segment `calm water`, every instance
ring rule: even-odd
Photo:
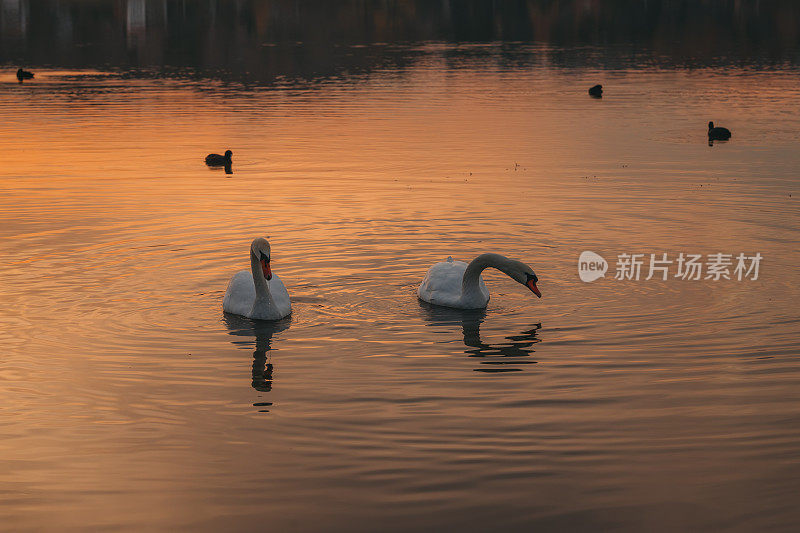
[[[656,68],[645,64],[599,70],[558,66],[545,59],[562,51],[537,45],[420,43],[394,47],[410,64],[310,81],[288,79],[255,86],[190,75],[170,78],[107,71],[37,68],[35,81],[17,85],[14,64],[0,72],[0,144],[4,153],[0,184],[0,491],[0,521],[9,529],[390,531],[458,529],[659,530],[683,529],[794,530],[800,522],[800,355],[798,302],[800,87],[797,67]],[[449,256],[467,260],[489,250],[531,263],[540,278],[541,301],[497,271],[483,273],[493,298],[484,313],[443,310],[419,304],[414,291],[428,266]],[[757,281],[613,280],[617,253],[761,253],[764,258]],[[221,299],[231,275],[248,266],[249,242],[261,235],[271,238],[274,266],[292,294],[294,315],[275,325],[222,314]],[[587,285],[577,277],[578,254],[592,249],[612,262],[606,278]],[[204,167],[204,154],[233,149],[233,176]],[[708,119],[733,130],[732,141],[707,146]],[[586,88],[599,80],[606,86],[603,100],[588,98]]]

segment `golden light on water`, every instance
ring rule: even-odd
[[[19,84],[7,58],[0,79],[0,139],[5,157],[0,182],[0,336],[5,350],[0,369],[0,449],[8,490],[0,517],[12,529],[194,529],[369,530],[485,529],[488,523],[504,529],[762,529],[796,522],[797,450],[796,296],[798,89],[790,52],[779,52],[771,65],[756,42],[735,61],[700,53],[695,67],[662,43],[635,54],[638,33],[616,46],[479,38],[360,43],[266,42],[275,20],[295,21],[274,2],[244,7],[255,28],[245,32],[220,4],[212,45],[238,35],[240,56],[224,45],[205,55],[188,44],[197,36],[184,27],[186,65],[99,68],[77,61],[95,49],[54,49],[52,67],[35,66],[35,80]],[[495,270],[483,272],[492,297],[486,310],[467,312],[421,305],[414,292],[428,267],[450,256],[466,261],[490,250],[530,263],[538,275],[542,299]],[[762,253],[762,269],[756,281],[613,280],[617,254]],[[272,325],[223,315],[220,303],[231,275],[249,267],[248,246],[257,235],[270,238],[273,266],[292,294],[292,318]],[[154,35],[176,35],[175,3],[140,3],[108,16],[107,55],[114,58],[119,30],[125,47],[149,58],[178,54]],[[371,13],[375,33],[385,37],[426,12],[430,34],[470,21],[419,3],[402,3],[392,25],[383,10]],[[586,284],[577,277],[577,258],[588,249],[612,263],[605,278]],[[205,167],[204,156],[233,150],[233,174]],[[732,129],[732,141],[707,145],[707,120]],[[559,17],[532,17],[537,32],[564,35]],[[24,3],[31,22],[22,35],[49,24],[37,7]],[[519,31],[507,12],[491,12],[507,34]],[[592,4],[585,9],[602,28],[609,8]],[[357,28],[362,23],[343,15],[330,26]],[[606,88],[601,101],[585,94],[598,81]],[[661,23],[662,35],[676,35],[676,28]],[[549,12],[534,1],[527,13]],[[14,11],[4,2],[3,25]],[[0,42],[17,47],[5,31]]]

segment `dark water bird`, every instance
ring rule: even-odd
[[[21,68],[19,68],[16,74],[17,78],[21,82],[26,79],[31,79],[35,76],[32,72],[26,71]]]
[[[603,92],[602,85],[598,84],[589,89],[588,92],[591,96],[598,97],[602,97]]]
[[[731,138],[731,132],[727,128],[721,127],[715,127],[713,122],[710,121],[708,124],[708,135],[709,141],[718,140],[727,140]]]
[[[232,150],[227,150],[224,155],[215,154],[211,154],[207,155],[205,159],[205,163],[209,166],[230,166],[232,163]]]

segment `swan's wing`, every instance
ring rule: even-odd
[[[438,305],[456,306],[461,297],[462,291],[462,281],[464,273],[467,267],[466,263],[459,261],[448,261],[438,263],[430,267],[418,289],[418,296],[421,300]]]
[[[271,296],[276,309],[279,313],[281,318],[291,314],[291,303],[288,291],[277,274],[273,273],[272,279],[268,281],[268,284]]]
[[[223,310],[229,313],[249,317],[251,311],[255,300],[255,288],[251,271],[247,270],[243,270],[234,275],[229,283],[223,301]]]

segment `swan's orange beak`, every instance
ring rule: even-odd
[[[270,265],[270,263],[263,259],[261,261],[262,271],[264,276],[266,280],[271,280],[272,276]]]
[[[542,297],[541,293],[536,285],[536,284],[533,279],[530,279],[526,284],[527,287],[535,294],[540,298]]]

